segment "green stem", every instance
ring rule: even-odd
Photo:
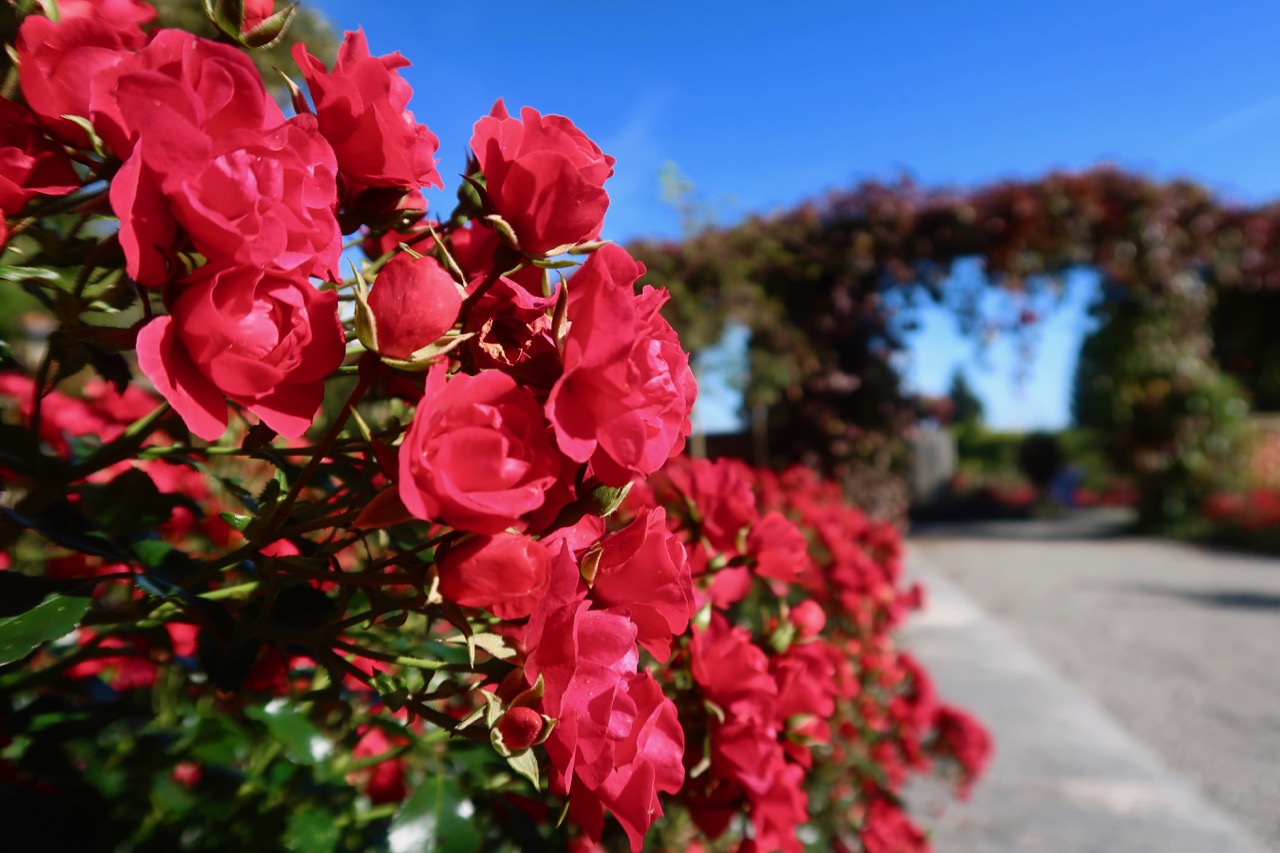
[[[102,469],[128,458],[136,453],[140,445],[156,428],[159,422],[170,410],[170,405],[166,402],[160,404],[156,409],[129,425],[116,440],[100,448],[68,472],[68,480],[73,481],[82,479]]]
[[[325,456],[329,454],[338,437],[345,426],[353,408],[368,390],[373,381],[372,370],[361,375],[342,409],[315,450],[307,464],[295,480],[290,490],[272,518],[272,523],[267,526],[267,533],[275,532],[287,517],[309,481],[319,468]],[[267,541],[273,541],[278,536],[271,536]]]

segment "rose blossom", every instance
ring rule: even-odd
[[[143,0],[57,0],[59,19],[65,21],[74,18],[100,18],[115,27],[123,29],[137,27],[155,20],[157,13],[156,8]]]
[[[405,108],[413,91],[397,70],[410,64],[399,52],[380,57],[371,56],[363,29],[346,33],[331,73],[318,59],[309,54],[304,44],[295,44],[292,55],[302,70],[313,99],[321,133],[333,146],[348,194],[367,187],[399,187],[409,190],[429,185],[444,188],[434,163],[439,140],[424,126],[416,122],[412,113]]]
[[[282,125],[286,118],[263,84],[260,74],[245,52],[239,48],[205,39],[181,30],[165,29],[158,32],[145,48],[94,75],[90,87],[90,114],[96,131],[122,160],[130,155],[139,132],[155,133],[166,128],[165,112],[176,112],[199,131],[197,138],[219,138],[238,129],[264,130]],[[176,144],[188,145],[186,124],[170,127]],[[192,156],[205,154],[202,148]]]
[[[197,436],[211,441],[220,437],[228,424],[225,397],[235,400],[284,437],[296,438],[308,429],[324,396],[324,379],[340,366],[346,349],[335,293],[319,291],[303,279],[271,269],[203,267],[189,279],[177,283],[165,294],[170,314],[156,318],[140,330],[137,343],[139,367]]]
[[[609,198],[602,185],[613,173],[614,158],[604,153],[565,116],[545,115],[525,106],[519,119],[510,117],[500,99],[489,115],[475,124],[471,145],[484,176],[487,195],[496,213],[513,229],[521,250],[531,254],[550,254],[563,247],[598,238]]]
[[[113,179],[109,198],[121,222],[120,241],[125,252],[127,273],[144,285],[160,285],[171,279],[176,269],[172,256],[186,237],[214,266],[248,265],[333,278],[341,249],[341,237],[336,220],[336,167],[331,149],[317,133],[314,116],[300,115],[271,130],[240,129],[214,139],[177,112],[155,109],[151,124],[139,134],[133,153]]]
[[[622,609],[637,626],[637,641],[660,661],[668,660],[672,638],[684,632],[694,611],[691,575],[683,544],[667,529],[665,510],[659,508],[647,512],[602,541],[595,559],[590,580],[592,595],[602,606]]]
[[[548,397],[547,415],[555,429],[557,443],[565,454],[578,462],[590,461],[596,476],[607,485],[622,486],[639,475],[651,474],[682,449],[691,428],[689,417],[697,389],[687,358],[670,326],[658,312],[668,294],[648,287],[637,296],[632,287],[644,269],[620,247],[610,244],[596,250],[568,282],[570,326],[563,350],[564,371]]]
[[[644,832],[663,811],[657,794],[678,792],[684,780],[684,734],[674,706],[648,672],[637,672],[636,626],[622,613],[592,609],[566,547],[554,561],[549,591],[532,614],[528,628],[525,679],[531,686],[543,679],[543,712],[559,721],[545,743],[551,763],[550,788],[569,797],[571,815],[595,841],[601,838],[605,808],[612,812],[628,835],[633,850],[642,849]]]
[[[523,385],[538,393],[545,394],[560,375],[560,357],[552,333],[552,314],[557,298],[536,296],[511,279],[502,276],[469,309],[463,330],[476,335],[464,344],[475,365],[481,368],[496,368],[511,375]]]
[[[0,217],[16,215],[30,199],[38,194],[54,196],[66,194],[79,187],[80,183],[70,160],[62,149],[43,135],[30,111],[22,105],[0,98]]]
[[[428,371],[424,394],[399,452],[399,493],[407,509],[419,518],[441,521],[461,530],[494,535],[511,526],[522,527],[521,516],[542,506],[547,490],[555,484],[559,465],[538,400],[507,376],[492,370],[474,376],[459,374],[446,380],[448,365],[442,362]]]
[[[30,15],[22,22],[16,44],[19,62],[19,82],[26,102],[48,128],[65,142],[80,148],[89,148],[89,136],[83,128],[63,116],[89,117],[91,82],[98,74],[116,64],[145,43],[145,36],[137,25],[117,26],[101,17],[76,17],[57,23],[40,15]]]
[[[551,559],[543,545],[523,535],[500,532],[493,536],[482,536],[468,541],[446,552],[437,563],[441,596],[462,606],[485,608],[501,619],[518,619],[529,615],[545,593],[549,582]]]

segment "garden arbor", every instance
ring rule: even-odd
[[[712,344],[730,319],[752,329],[747,405],[769,405],[772,461],[812,461],[855,482],[883,482],[902,457],[900,434],[913,417],[889,357],[900,349],[912,302],[925,294],[953,305],[972,328],[978,312],[976,293],[947,294],[943,286],[954,263],[977,258],[987,284],[1014,295],[1040,293],[1071,268],[1093,267],[1103,276],[1107,298],[1098,309],[1113,326],[1116,347],[1098,376],[1109,403],[1104,414],[1118,454],[1137,478],[1143,524],[1161,528],[1192,507],[1226,468],[1233,433],[1247,411],[1244,396],[1215,362],[1210,320],[1216,293],[1275,289],[1280,283],[1280,208],[1230,206],[1199,185],[1183,181],[1157,182],[1110,167],[1079,173],[1054,173],[1036,180],[1002,182],[967,192],[930,191],[909,183],[867,183],[780,214],[754,217],[732,228],[709,228],[681,242],[645,242],[632,247],[649,268],[645,282],[671,289],[669,316],[691,348]],[[886,510],[884,494],[858,496]],[[1036,318],[1024,314],[1016,325],[1028,330]]]

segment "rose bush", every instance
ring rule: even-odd
[[[940,759],[966,791],[990,752],[981,724],[939,700],[922,668],[896,646],[891,632],[920,599],[901,579],[898,533],[842,504],[839,489],[799,470],[779,475],[681,457],[696,391],[688,357],[661,312],[665,293],[636,286],[643,269],[623,248],[598,243],[613,161],[567,118],[498,109],[478,123],[457,211],[428,221],[420,190],[438,183],[435,135],[411,115],[400,55],[372,58],[362,33],[349,33],[333,66],[296,46],[311,104],[298,87],[292,118],[274,104],[240,46],[271,40],[289,16],[264,4],[210,4],[223,43],[154,27],[137,3],[65,3],[62,19],[25,6],[14,51],[22,100],[1,100],[0,201],[8,234],[0,286],[25,287],[44,305],[25,341],[0,347],[0,788],[7,843],[91,849],[386,849],[420,838],[455,850],[723,845],[795,850],[801,826],[833,849],[924,845],[898,797],[907,777]],[[343,234],[369,252],[347,281],[337,275]]]

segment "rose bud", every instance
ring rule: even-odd
[[[519,752],[535,744],[542,732],[544,722],[541,714],[531,708],[522,706],[510,708],[498,723],[498,730],[502,738],[503,745],[511,752]]]
[[[381,356],[401,361],[414,361],[414,353],[434,343],[454,325],[463,300],[453,279],[440,263],[430,257],[414,257],[406,252],[393,257],[381,271],[368,295],[358,307],[362,343]]]

